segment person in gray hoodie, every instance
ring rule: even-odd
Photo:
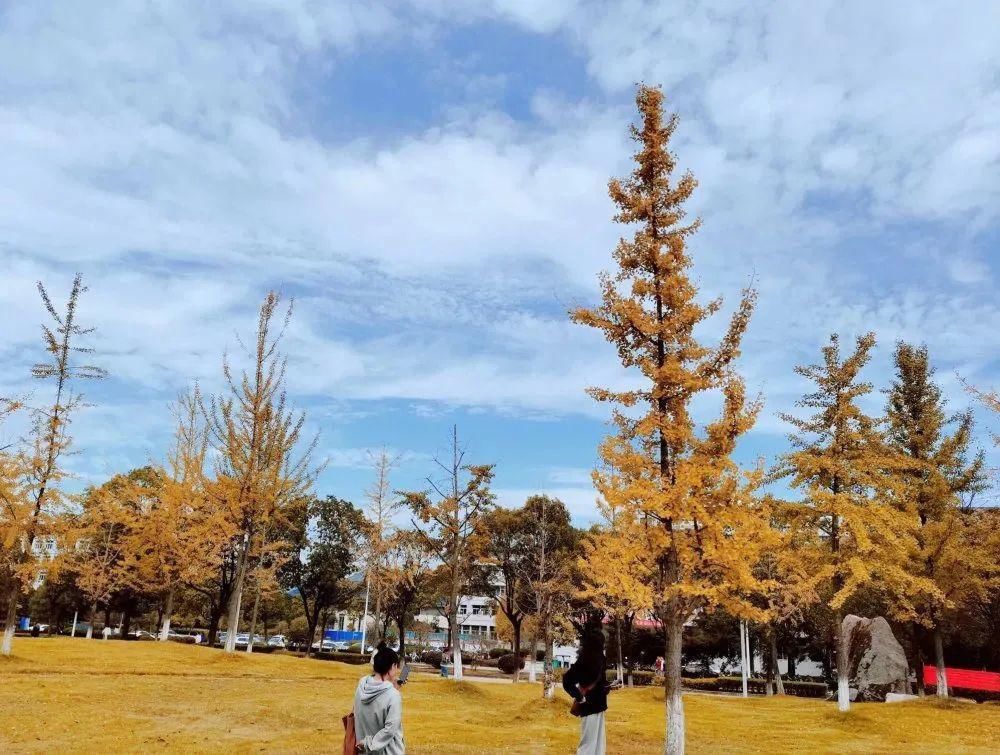
[[[402,729],[402,703],[397,678],[400,661],[397,653],[381,643],[373,658],[373,674],[362,678],[358,684],[354,699],[355,731],[357,742],[357,752],[384,755],[404,755],[405,751]]]

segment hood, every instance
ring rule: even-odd
[[[386,681],[380,681],[371,676],[362,679],[360,687],[360,699],[363,704],[369,704],[393,688],[392,682]]]

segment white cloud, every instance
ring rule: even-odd
[[[5,276],[0,354],[20,371],[31,363],[40,311],[32,286],[35,279],[66,286],[73,269],[83,269],[92,287],[82,308],[118,394],[107,397],[122,413],[166,418],[163,402],[191,378],[217,385],[221,352],[252,327],[255,307],[268,286],[281,286],[300,297],[289,339],[291,389],[324,413],[335,401],[400,399],[432,411],[441,403],[544,416],[606,413],[582,393],[585,385],[624,385],[611,348],[564,318],[563,310],[593,295],[595,270],[607,266],[620,229],[611,226],[605,180],[628,170],[627,95],[636,80],[662,82],[682,116],[675,149],[702,182],[691,208],[706,220],[693,245],[696,276],[707,294],[734,296],[754,272],[762,295],[742,360],[751,387],[769,398],[761,430],[784,432],[772,418],[802,393],[792,365],[813,360],[830,332],[880,331],[879,379],[887,375],[889,345],[897,338],[928,341],[936,360],[993,382],[1000,309],[974,285],[992,280],[991,259],[976,235],[996,228],[999,193],[1000,104],[993,4],[953,6],[855,3],[764,6],[626,2],[617,4],[502,0],[480,5],[440,1],[386,6],[297,2],[74,6],[14,6],[0,17],[0,149],[0,246]],[[561,33],[577,47],[600,88],[579,99],[550,88],[530,92],[530,118],[517,122],[500,109],[496,77],[483,79],[482,100],[442,109],[431,126],[385,138],[360,138],[314,127],[326,74],[359,51],[490,18],[540,35]],[[939,223],[918,251],[893,253],[897,228]],[[934,248],[938,237],[954,240],[948,255]]]

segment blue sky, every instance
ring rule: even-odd
[[[589,480],[606,414],[582,392],[589,384],[627,385],[610,347],[566,319],[567,308],[592,301],[618,235],[605,182],[628,171],[634,82],[660,83],[683,120],[674,143],[681,164],[701,181],[691,208],[705,223],[692,247],[704,295],[734,297],[753,275],[761,292],[741,366],[749,386],[767,399],[758,427],[739,450],[744,460],[781,453],[787,428],[777,418],[808,388],[791,368],[814,358],[830,333],[878,332],[880,346],[867,375],[879,387],[890,379],[892,342],[900,338],[927,342],[954,410],[969,405],[956,375],[982,386],[1000,385],[1000,307],[995,294],[1000,265],[1000,9],[992,2],[623,3],[519,0],[358,3],[246,0],[239,2],[100,3],[10,2],[0,6],[0,253],[3,272],[0,393],[45,392],[26,378],[39,349],[37,278],[63,297],[76,270],[91,285],[80,314],[99,329],[92,342],[112,378],[87,392],[93,404],[75,423],[74,470],[85,483],[162,455],[171,425],[167,402],[194,379],[210,391],[219,387],[221,353],[253,327],[255,308],[271,286],[297,299],[287,343],[291,394],[321,436],[320,455],[331,461],[318,489],[357,500],[369,479],[367,452],[384,444],[402,457],[393,484],[419,487],[456,422],[475,462],[497,462],[497,494],[509,506],[538,490],[560,495],[582,523],[596,517]]]

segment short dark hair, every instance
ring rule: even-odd
[[[379,643],[373,658],[373,664],[374,670],[377,674],[384,675],[394,666],[400,663],[399,655],[395,651],[388,647],[384,641]]]

